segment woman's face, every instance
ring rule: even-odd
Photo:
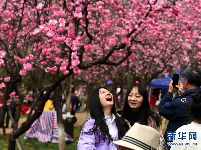
[[[99,96],[100,102],[103,108],[104,107],[113,106],[113,95],[109,92],[111,91],[106,90],[108,89],[100,88],[99,91]]]
[[[138,88],[137,87],[133,87],[133,88],[129,94],[128,97],[128,104],[130,108],[134,111],[138,111],[140,108],[142,104],[143,98],[143,96],[138,93]]]

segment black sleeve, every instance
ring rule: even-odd
[[[72,105],[74,108],[74,105],[77,105],[77,100],[74,96],[72,99]]]

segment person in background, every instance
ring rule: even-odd
[[[156,101],[157,101],[157,98],[155,94],[155,92],[154,90],[151,94],[150,99],[150,106],[151,110],[155,111],[154,110]]]
[[[128,131],[122,139],[118,141],[114,141],[113,143],[119,145],[119,146],[118,150],[152,150],[156,150],[158,146],[160,137],[159,133],[153,128],[148,126],[143,125],[136,123],[128,130]]]
[[[162,99],[158,107],[159,113],[162,116],[169,120],[169,121],[164,137],[166,141],[167,142],[165,143],[170,142],[168,138],[168,132],[175,132],[177,129],[183,125],[188,124],[191,117],[186,105],[190,107],[191,105],[193,100],[191,95],[194,93],[201,93],[201,88],[200,90],[201,82],[201,71],[199,68],[195,67],[187,67],[189,68],[185,69],[182,75],[184,79],[184,89],[182,84],[179,80],[178,85],[175,85],[180,96],[173,99],[173,93],[174,89],[172,83],[172,81],[170,82],[168,91]],[[168,146],[168,149],[170,149],[170,146]],[[186,91],[184,91],[185,88]]]
[[[115,102],[113,98],[113,96],[108,89],[104,87],[100,87],[93,91],[93,92],[90,97],[89,102],[90,112],[91,118],[90,118],[85,122],[81,132],[80,137],[78,143],[78,150],[117,150],[117,145],[115,145],[111,142],[122,138],[125,135],[126,131],[126,126],[129,127],[126,123],[122,118],[117,115],[115,107]]]
[[[13,119],[15,119],[16,105],[16,103],[13,98],[8,99],[10,100],[10,105],[8,107],[9,110],[7,110],[11,112],[11,117],[12,115]],[[7,111],[6,125],[5,127],[8,128],[9,127],[9,123],[10,117],[8,112]],[[13,128],[14,127],[12,123],[12,120],[11,122],[11,127]]]
[[[169,120],[168,120],[162,116],[161,117],[161,124],[162,134],[164,135],[168,124]],[[156,105],[158,106],[160,103],[162,97],[162,93],[160,89],[159,94],[159,95],[158,99],[155,104]]]
[[[77,105],[79,101],[79,99],[75,94],[75,88],[73,87],[71,91],[71,115],[74,115],[73,120],[73,121],[75,125],[78,121],[75,115],[75,113],[77,109]]]
[[[150,126],[158,131],[160,135],[160,142],[158,146],[158,149],[166,149],[166,146],[165,141],[163,137],[161,128],[160,127],[160,116],[155,112],[150,109],[148,98],[148,94],[146,89],[144,85],[143,85],[137,81],[128,88],[127,93],[125,98],[123,110],[118,110],[118,114],[124,119],[126,120],[130,128],[137,122],[138,123],[144,125]]]
[[[67,106],[66,103],[66,99],[64,97],[62,100],[62,113],[65,114]]]
[[[183,143],[188,143],[188,146],[187,144],[183,145],[173,145],[171,146],[171,150],[201,150],[201,114],[201,94],[195,93],[196,94],[192,94],[193,101],[191,105],[191,112],[192,116],[194,119],[190,124],[181,126],[181,127],[176,130],[176,133],[175,140],[173,140],[173,143],[178,143],[176,144]]]
[[[49,100],[46,101],[45,105],[43,110],[46,111],[52,111],[54,107],[53,102],[53,101],[49,99]]]

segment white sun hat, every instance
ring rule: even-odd
[[[153,128],[149,126],[142,125],[138,123],[135,123],[127,132],[124,137],[120,140],[116,141],[113,141],[113,143],[121,146],[136,150],[155,150],[157,149],[160,137],[158,131]]]

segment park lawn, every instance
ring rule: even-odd
[[[21,139],[24,146],[24,149],[27,150],[57,150],[59,149],[59,145],[58,144],[48,143],[41,143],[37,141],[39,140],[35,139],[28,139],[24,140],[25,133],[19,137],[21,138]],[[66,150],[77,150],[77,145],[79,138],[82,126],[75,126],[74,131],[74,141],[71,143],[66,144]],[[0,150],[6,150],[8,149],[8,138],[7,139],[7,140],[3,140],[3,135],[0,135]],[[17,146],[16,145],[16,150],[18,150]],[[7,136],[8,137],[8,134]]]
[[[27,118],[28,115],[20,115],[20,118]]]

